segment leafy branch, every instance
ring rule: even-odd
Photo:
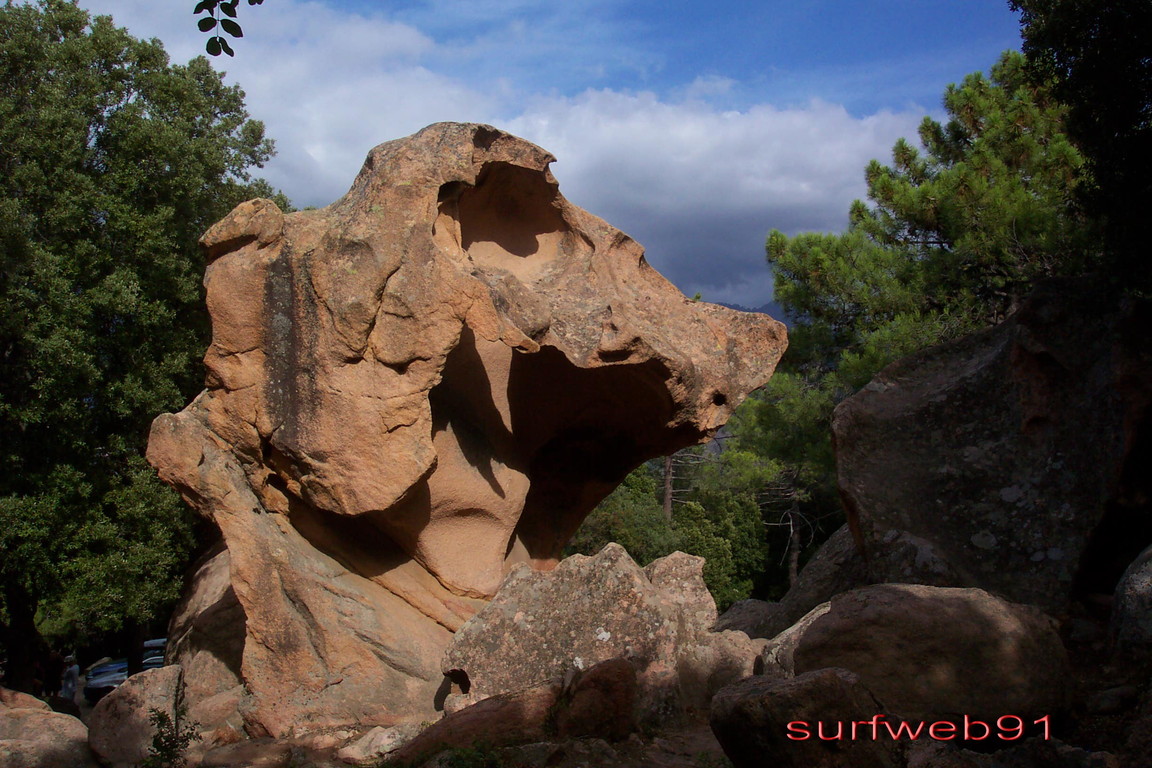
[[[176,709],[174,716],[165,711],[154,708],[149,708],[149,720],[155,729],[148,755],[140,768],[184,768],[187,764],[185,756],[190,744],[201,739],[198,722],[185,722],[186,709],[182,702]]]
[[[233,57],[235,54],[227,39],[220,34],[221,30],[234,38],[243,38],[243,31],[236,19],[239,0],[222,1],[218,0],[202,0],[195,6],[194,14],[208,14],[199,19],[197,24],[200,31],[213,34],[206,43],[206,52],[213,56],[219,56],[222,52]],[[265,0],[247,0],[248,6],[261,5]]]

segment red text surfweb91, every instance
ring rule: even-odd
[[[990,738],[997,738],[1004,741],[1013,741],[1024,737],[1027,723],[1020,717],[1013,715],[1000,716],[993,724],[964,715],[962,721],[956,722],[946,720],[914,723],[903,721],[889,722],[883,714],[877,714],[871,720],[857,721],[819,721],[812,723],[805,721],[792,721],[787,724],[787,737],[795,741],[803,741],[814,738],[827,741],[869,739],[873,741],[883,739],[915,741],[923,736],[940,741],[959,739],[967,741],[980,741]],[[1049,715],[1045,715],[1030,724],[1042,727],[1043,739],[1050,739]]]

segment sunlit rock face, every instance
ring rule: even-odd
[[[590,510],[641,462],[709,438],[748,393],[768,380],[786,344],[783,325],[770,318],[689,300],[648,265],[637,242],[561,197],[545,150],[486,125],[440,124],[373,149],[348,194],[327,208],[284,215],[268,200],[245,202],[205,234],[207,299],[213,325],[205,391],[181,413],[160,416],[153,425],[148,457],[163,478],[218,527],[228,552],[231,587],[244,615],[239,676],[247,689],[246,728],[279,736],[351,721],[382,724],[428,716],[441,688],[440,658],[454,631],[493,595],[513,564],[548,570]]]

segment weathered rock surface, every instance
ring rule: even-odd
[[[563,695],[555,717],[555,732],[561,738],[599,737],[612,741],[620,741],[633,733],[636,727],[634,711],[637,685],[636,669],[629,660],[617,658],[599,663],[570,683]]]
[[[386,763],[412,763],[427,759],[446,749],[470,747],[479,743],[494,747],[545,741],[549,735],[548,730],[551,715],[557,706],[564,687],[562,681],[554,680],[524,689],[487,698],[452,714],[446,716],[388,755]]]
[[[88,739],[91,748],[102,762],[115,766],[133,766],[144,761],[148,756],[156,729],[150,719],[152,710],[163,712],[178,729],[180,722],[176,715],[181,706],[183,694],[183,675],[181,667],[174,665],[144,671],[132,676],[97,703],[89,718]]]
[[[702,583],[703,559],[677,552],[640,569],[619,545],[610,544],[594,557],[575,555],[563,560],[555,570],[541,573],[524,567],[512,572],[494,599],[458,631],[444,659],[444,672],[474,699],[517,690],[527,683],[555,679],[612,659],[626,659],[637,669],[636,720],[642,723],[669,723],[682,716],[688,708],[705,708],[716,689],[751,673],[761,645],[736,632],[714,633],[709,630],[716,620],[716,605]]]
[[[81,721],[69,715],[53,712],[39,700],[21,693],[0,688],[0,768],[95,768],[98,764],[88,745],[88,730]]]
[[[695,640],[687,642],[679,651],[677,657],[677,669],[681,705],[691,712],[706,713],[709,709],[712,696],[720,689],[742,679],[755,672],[758,660],[767,641],[760,639],[749,639],[744,633],[737,631],[721,631],[697,635]]]
[[[754,638],[771,638],[780,631],[771,631],[778,620],[777,615],[780,611],[780,603],[750,598],[734,602],[717,620],[714,629],[718,631],[740,631]]]
[[[794,656],[796,648],[811,624],[829,612],[831,604],[827,602],[817,606],[790,627],[768,641],[760,656],[760,662],[757,666],[756,673],[771,676],[780,676],[791,677],[797,675]]]
[[[337,758],[347,764],[359,766],[378,766],[386,756],[395,751],[419,734],[422,729],[420,724],[409,723],[390,727],[377,726],[341,747],[336,754]]]
[[[1124,654],[1137,656],[1145,660],[1152,660],[1152,545],[1127,568],[1116,588],[1112,617],[1112,629],[1117,650]]]
[[[856,675],[847,670],[830,668],[805,673],[794,678],[784,679],[756,676],[722,689],[712,701],[711,725],[726,754],[737,768],[762,768],[767,765],[785,768],[896,768],[902,763],[891,740],[872,740],[862,731],[859,738],[850,738],[851,723],[868,722],[884,710]]]
[[[1052,284],[1033,293],[1014,316],[996,328],[912,355],[886,368],[861,391],[838,406],[833,421],[841,493],[869,557],[872,581],[980,587],[1017,601],[1056,611],[1064,609],[1078,578],[1103,578],[1103,588],[1080,582],[1079,588],[1110,592],[1124,565],[1112,573],[1107,559],[1127,549],[1126,565],[1151,539],[1147,510],[1152,472],[1152,428],[1148,422],[1152,385],[1148,306],[1133,304],[1119,310],[1102,304],[1081,285]]]
[[[13,690],[6,688],[0,687],[0,709],[29,709],[46,711],[50,711],[51,707],[43,701],[29,694]]]
[[[1037,609],[1008,602],[977,589],[941,588],[919,585],[884,584],[862,588],[832,598],[827,611],[806,624],[795,640],[792,661],[796,674],[838,666],[853,671],[891,713],[910,720],[958,719],[965,715],[987,721],[1009,713],[1029,720],[1046,715],[1056,716],[1067,708],[1069,670],[1066,655],[1052,621]]]
[[[174,658],[216,668],[208,688],[218,689],[235,673],[249,692],[243,712],[248,733],[288,736],[352,722],[375,726],[431,716],[442,679],[438,662],[453,633],[490,598],[516,563],[549,570],[585,515],[638,463],[704,439],[722,425],[746,394],[768,379],[785,345],[784,326],[769,318],[690,301],[648,266],[639,244],[560,196],[544,150],[485,125],[440,124],[373,149],[349,193],[328,208],[285,215],[266,199],[244,203],[202,237],[210,261],[205,279],[213,329],[205,391],[183,412],[156,419],[147,455],[162,477],[219,527],[228,555],[228,579],[245,624],[238,671],[231,636],[220,650],[185,642]],[[208,577],[193,603],[225,612],[226,591]]]
[[[185,698],[188,703],[187,720],[199,724],[200,739],[194,744],[197,750],[202,751],[243,738],[244,726],[240,712],[249,705],[240,675],[245,637],[245,617],[231,584],[229,551],[220,545],[207,552],[194,567],[189,587],[170,621],[167,650],[169,660],[177,659],[184,672]]]
[[[293,761],[293,750],[289,743],[279,742],[266,738],[254,739],[254,740],[219,746],[211,750],[200,759],[199,768],[291,768]]]
[[[487,749],[497,749],[515,765],[570,765],[563,757],[576,743],[605,743],[604,763],[571,763],[575,765],[663,765],[659,763],[623,761],[607,743],[636,742],[637,723],[634,718],[634,703],[637,691],[637,668],[633,662],[623,658],[614,658],[599,663],[586,670],[570,670],[566,676],[482,699],[448,715],[400,744],[388,743],[382,751],[386,763],[437,765],[437,761],[428,759],[449,750],[481,745]],[[346,761],[357,764],[359,745],[340,753]],[[394,733],[382,732],[377,735],[376,741],[388,742]],[[569,758],[578,759],[581,751],[577,749]]]
[[[1145,764],[1143,760],[1133,764],[1125,763],[1115,755],[1102,751],[1092,751],[1065,744],[1056,739],[1045,739],[1034,737],[1018,742],[1011,742],[1002,749],[990,754],[963,749],[954,742],[923,740],[907,744],[907,768],[1140,768]]]

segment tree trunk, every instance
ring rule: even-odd
[[[46,653],[45,644],[35,626],[35,600],[19,585],[8,583],[4,585],[4,604],[8,620],[6,624],[0,624],[0,641],[8,658],[4,666],[3,687],[39,696],[43,681],[43,672]]]
[[[668,523],[672,523],[672,505],[673,483],[673,462],[672,455],[669,455],[664,458],[664,466],[663,511],[665,518]]]
[[[790,530],[788,575],[790,588],[796,585],[798,577],[798,565],[801,546],[801,539],[798,524],[799,520],[798,505],[794,502],[788,514]]]
[[[126,653],[126,659],[128,664],[127,671],[128,675],[132,675],[142,671],[143,657],[143,646],[146,628],[133,619],[126,619],[121,632],[122,639]]]

